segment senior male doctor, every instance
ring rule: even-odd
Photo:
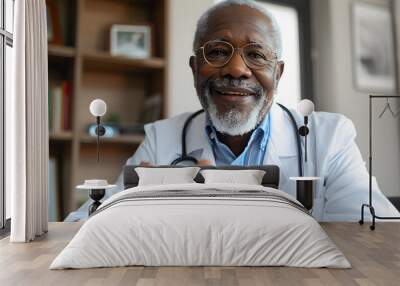
[[[193,46],[193,54],[190,58],[190,65],[198,98],[205,111],[193,118],[188,127],[186,138],[187,155],[196,158],[201,164],[220,165],[264,165],[271,164],[280,166],[280,189],[295,196],[295,182],[288,179],[292,176],[299,176],[297,147],[293,127],[288,114],[274,102],[274,95],[284,70],[284,63],[280,60],[281,50],[280,32],[274,18],[262,7],[251,1],[238,0],[221,2],[207,10],[198,21]],[[304,175],[321,177],[316,186],[316,197],[314,204],[313,216],[320,221],[356,221],[360,219],[360,205],[368,201],[368,172],[359,150],[355,143],[356,131],[351,121],[343,115],[323,112],[314,112],[309,119],[310,130],[307,162],[304,166]],[[128,165],[148,164],[155,165],[169,165],[182,154],[181,136],[184,124],[192,113],[186,113],[176,117],[155,122],[145,126],[146,135],[144,141],[133,156],[126,161]],[[398,212],[382,193],[374,179],[373,184],[373,199],[377,214],[384,216],[399,216]],[[79,211],[71,214],[66,220],[73,220],[87,216],[87,202]],[[299,127],[303,121],[303,117],[295,111],[291,110]],[[118,191],[122,190],[122,174],[117,181],[119,187]]]

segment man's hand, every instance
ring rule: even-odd
[[[197,166],[207,166],[211,165],[211,161],[202,159],[200,159],[199,161],[198,159]]]

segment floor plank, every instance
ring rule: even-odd
[[[356,223],[322,223],[321,225],[350,261],[353,269],[315,269],[280,267],[146,267],[142,266],[77,270],[49,270],[48,267],[57,254],[61,251],[80,228],[81,223],[49,223],[49,233],[31,243],[9,243],[8,238],[0,240],[0,285],[4,286],[31,285],[64,285],[68,286],[79,285],[125,285],[148,286],[177,286],[184,285],[205,286],[226,285],[230,286],[301,285],[309,286],[328,285],[373,285],[396,286],[400,285],[400,223],[394,222],[379,222],[375,231],[370,231],[367,225],[360,226]]]

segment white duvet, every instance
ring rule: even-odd
[[[108,267],[135,265],[156,266],[192,266],[196,265],[233,266],[280,266],[348,268],[352,266],[315,220],[302,209],[298,202],[281,191],[261,186],[230,184],[197,184],[193,183],[159,186],[145,186],[132,188],[116,194],[104,202],[95,214],[90,217],[71,241],[50,265],[50,269]],[[169,191],[173,196],[165,196]]]

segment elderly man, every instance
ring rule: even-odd
[[[261,165],[272,164],[280,166],[280,189],[295,196],[295,183],[288,178],[299,175],[297,145],[290,114],[273,101],[278,84],[284,70],[284,63],[280,60],[281,46],[279,29],[273,17],[265,10],[253,1],[236,0],[222,2],[212,7],[199,19],[193,45],[193,54],[189,61],[198,97],[205,111],[191,117],[186,134],[186,155],[197,160],[197,164],[226,165]],[[345,220],[357,221],[360,217],[360,205],[368,200],[368,173],[358,148],[355,143],[356,131],[351,121],[340,114],[316,112],[310,117],[311,128],[308,163],[304,166],[304,174],[322,177],[316,187],[316,198],[314,204],[313,216],[320,221]],[[145,126],[146,136],[144,141],[133,156],[126,162],[130,165],[146,164],[159,165],[169,165],[182,155],[181,136],[185,123],[192,114],[186,113],[173,118],[159,121]],[[381,192],[374,180],[373,184],[374,202],[378,215],[398,215],[397,211]],[[290,111],[299,126],[304,119],[294,111]],[[122,175],[118,180],[119,190],[122,190]],[[82,207],[84,215],[87,211]]]

